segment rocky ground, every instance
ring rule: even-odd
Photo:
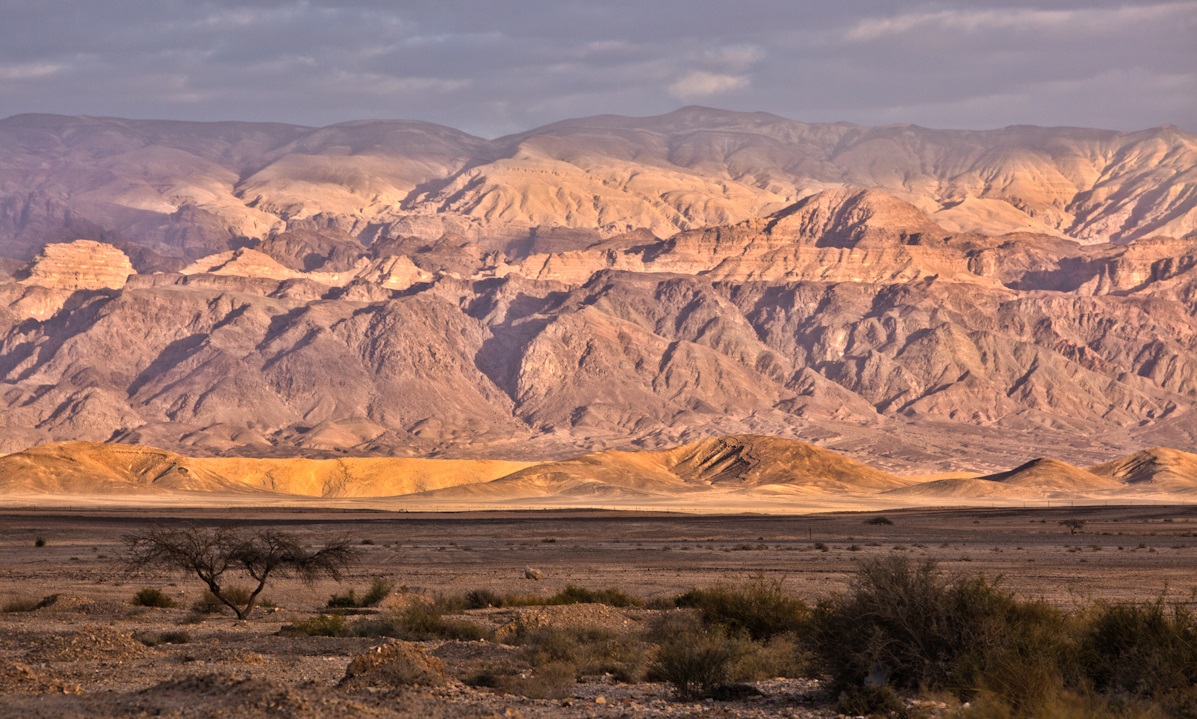
[[[412,602],[484,588],[501,593],[552,594],[570,583],[591,588],[613,587],[658,603],[689,588],[759,576],[782,579],[789,590],[809,602],[845,586],[858,559],[900,552],[939,560],[949,569],[1005,575],[1005,584],[1024,596],[1040,596],[1064,605],[1084,600],[1168,597],[1184,601],[1197,568],[1197,507],[1169,507],[1032,510],[930,510],[888,513],[891,525],[863,523],[871,515],[847,514],[794,517],[706,517],[578,512],[422,516],[373,512],[176,511],[152,519],[135,512],[8,512],[0,516],[0,603],[38,602],[27,611],[0,613],[0,715],[27,717],[395,717],[832,717],[835,706],[815,679],[769,679],[753,683],[762,695],[725,701],[683,701],[664,682],[623,683],[610,674],[592,674],[549,687],[515,678],[501,687],[479,686],[482,673],[533,674],[524,645],[503,642],[511,626],[528,625],[640,633],[667,610],[589,604],[468,610],[459,615],[485,628],[486,640],[399,643],[380,637],[296,636],[283,628],[320,615],[329,596],[385,575],[397,588],[380,608],[358,611],[385,613]],[[127,575],[114,562],[122,534],[152,521],[229,522],[284,529],[313,542],[348,534],[362,541],[363,561],[346,582],[305,586],[290,579],[273,582],[265,594],[271,605],[246,622],[192,611],[201,589],[196,581],[170,574]],[[159,587],[178,602],[175,608],[134,607],[131,596],[142,587]],[[425,678],[430,686],[395,686],[396,666]],[[1067,518],[1085,521],[1078,535],[1058,523]],[[544,574],[539,582],[525,578],[527,567]],[[944,707],[926,706],[928,716]]]

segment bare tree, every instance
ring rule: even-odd
[[[248,618],[270,576],[296,576],[308,584],[324,576],[339,580],[360,555],[346,538],[330,541],[317,551],[308,551],[291,535],[273,530],[245,531],[227,527],[205,529],[193,525],[169,528],[157,525],[122,537],[125,548],[120,558],[125,566],[135,571],[156,567],[192,573],[205,583],[214,597],[233,611],[240,620]],[[243,601],[234,601],[223,582],[229,571],[244,573],[258,583]]]
[[[1070,534],[1074,535],[1082,530],[1086,524],[1085,520],[1073,519],[1067,519],[1059,522],[1060,525],[1066,527],[1070,530]]]

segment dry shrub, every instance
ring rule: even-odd
[[[4,605],[0,605],[0,612],[7,613],[21,613],[33,611],[41,605],[41,600],[27,597],[17,597],[5,601]]]
[[[175,601],[170,596],[158,589],[154,588],[144,588],[136,593],[132,601],[133,605],[140,606],[158,608],[169,608],[175,606]]]
[[[576,683],[577,671],[575,666],[567,662],[549,662],[524,673],[499,676],[495,681],[497,687],[511,693],[534,699],[560,699],[570,695]]]
[[[570,664],[579,676],[608,674],[618,681],[635,682],[643,678],[650,662],[652,647],[635,634],[598,627],[564,627],[542,626],[527,629],[512,638],[511,643],[524,646],[524,657],[534,668],[554,664]]]
[[[789,633],[801,633],[810,618],[809,608],[802,601],[787,594],[780,580],[770,580],[763,577],[757,577],[747,583],[739,585],[720,584],[706,589],[693,589],[675,599],[676,606],[696,609],[706,625],[724,627],[729,633],[745,632],[754,640],[763,640]]]
[[[1197,717],[1197,617],[1183,605],[1167,606],[1162,599],[1144,604],[1100,604],[1093,608],[1083,634],[1081,660],[1085,673],[1098,691],[1156,700],[1174,716]]]
[[[375,577],[369,589],[359,598],[352,588],[345,594],[334,594],[327,602],[327,608],[360,608],[377,606],[393,592],[393,584],[389,581],[382,577]]]

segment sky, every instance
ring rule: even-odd
[[[991,128],[1015,124],[1062,125],[1131,130],[1170,124],[1197,132],[1197,1],[901,2],[894,0],[301,0],[0,0],[0,117],[32,112],[166,119],[275,121],[318,126],[359,119],[394,118],[428,120],[490,138],[564,119],[597,114],[656,115],[690,104],[771,113],[806,122],[845,121],[866,125],[912,123],[930,127]]]

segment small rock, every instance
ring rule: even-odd
[[[594,701],[595,704],[603,705],[607,704],[607,699],[603,696],[600,695],[595,698]]]

